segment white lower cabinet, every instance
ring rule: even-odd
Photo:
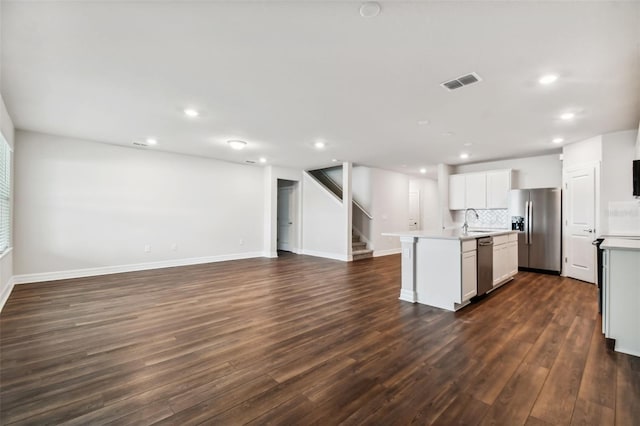
[[[473,251],[462,253],[462,272],[461,299],[463,303],[467,301],[477,294],[477,253],[475,249]]]
[[[518,255],[517,234],[511,234],[508,236],[502,236],[494,238],[493,259],[493,285],[494,287],[502,283],[517,274],[518,268]]]

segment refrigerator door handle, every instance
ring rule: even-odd
[[[533,202],[531,201],[529,202],[528,219],[527,223],[528,229],[527,233],[528,235],[528,244],[531,245],[532,243],[532,230]]]
[[[525,216],[524,221],[525,227],[524,231],[525,235],[525,244],[529,246],[529,201],[525,201]]]

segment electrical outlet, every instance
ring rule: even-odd
[[[173,251],[177,251],[177,243],[173,243],[171,246],[171,250]]]
[[[240,237],[239,244],[239,245],[243,245],[244,244],[244,240],[241,238]]]
[[[149,253],[151,250],[151,246],[148,244],[147,243],[144,247],[144,252]]]

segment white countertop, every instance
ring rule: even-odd
[[[606,238],[600,246],[601,249],[610,249],[633,250],[640,250],[640,239],[613,238]]]
[[[462,229],[449,229],[438,231],[405,231],[382,233],[385,236],[410,237],[433,239],[449,239],[466,240],[480,238],[490,236],[504,235],[519,232],[506,229],[484,230],[477,231],[472,229],[471,228],[467,234],[462,233]]]

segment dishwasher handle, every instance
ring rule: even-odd
[[[490,238],[484,238],[478,239],[478,245],[481,246],[492,246],[493,244],[493,238],[489,237]]]

